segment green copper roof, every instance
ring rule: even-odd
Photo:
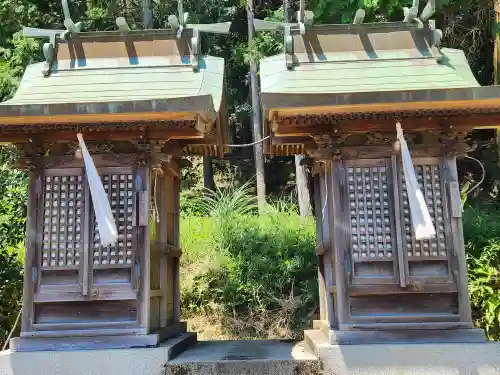
[[[441,49],[444,59],[439,63],[433,58],[409,59],[405,57],[403,51],[399,56],[399,60],[394,53],[392,59],[357,60],[337,62],[333,61],[312,63],[300,63],[291,70],[287,70],[284,61],[284,55],[274,56],[261,60],[261,91],[267,93],[343,93],[404,90],[453,88],[475,87],[479,86],[472,73],[463,52],[459,50],[447,49]]]
[[[43,63],[38,63],[28,66],[21,82],[20,86],[13,99],[1,104],[4,105],[27,105],[62,104],[129,101],[179,98],[206,95],[211,95],[213,103],[213,111],[217,113],[222,99],[224,75],[224,59],[215,57],[200,57],[200,71],[193,71],[190,63],[182,64],[169,64],[168,58],[143,57],[135,64],[130,64],[128,60],[104,58],[98,59],[88,59],[83,63],[72,61],[60,61],[53,64],[51,74],[45,78],[42,74]]]
[[[320,25],[308,27],[305,34],[301,34],[292,27],[289,37],[285,54],[265,58],[260,61],[261,89],[263,93],[311,94],[380,92],[391,91],[424,90],[475,87],[479,86],[471,71],[463,51],[438,47],[441,34],[427,23],[421,27],[404,22],[351,25]]]

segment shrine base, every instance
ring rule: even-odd
[[[316,356],[320,359],[324,375],[342,375],[346,374],[367,375],[464,375],[491,375],[500,373],[500,343],[493,342],[475,343],[456,343],[452,344],[440,343],[409,343],[349,345],[332,345],[328,343],[328,337],[318,330],[306,331],[306,340]]]

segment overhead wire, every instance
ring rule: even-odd
[[[472,160],[473,161],[474,161],[480,165],[482,172],[482,176],[479,182],[475,184],[472,188],[468,189],[464,194],[464,195],[468,195],[478,188],[484,181],[485,180],[486,172],[484,166],[479,160],[475,158],[470,156],[464,155],[463,158]]]

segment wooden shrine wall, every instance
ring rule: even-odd
[[[399,323],[428,323],[435,326],[459,322],[470,325],[471,320],[467,294],[467,280],[461,226],[461,210],[456,173],[456,161],[454,157],[414,158],[415,170],[437,232],[436,237],[430,240],[416,241],[413,233],[402,167],[399,157],[389,155],[381,158],[353,159],[326,162],[325,172],[316,178],[316,206],[320,203],[321,211],[317,210],[318,228],[318,252],[320,256],[320,295],[322,319],[328,319],[331,326],[349,327],[354,325],[375,323],[388,326]]]
[[[163,328],[180,320],[180,296],[179,271],[181,254],[179,236],[180,202],[180,179],[175,176],[159,174],[154,169],[151,175],[151,210],[158,210],[158,217],[150,216],[150,239],[151,243],[150,286],[151,291],[150,302],[151,315],[150,320],[151,329]]]

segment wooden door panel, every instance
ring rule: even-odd
[[[43,208],[42,241],[40,249],[41,256],[40,265],[42,270],[58,270],[79,269],[80,265],[83,246],[82,223],[84,214],[85,198],[83,179],[81,171],[77,171],[73,174],[68,173],[64,174],[48,170],[44,177],[43,190]]]
[[[41,218],[39,222],[39,235],[36,254],[36,262],[38,266],[37,285],[34,300],[46,300],[53,296],[57,298],[53,292],[54,289],[62,289],[74,293],[81,292],[82,282],[81,271],[83,264],[84,245],[83,236],[86,198],[84,182],[81,169],[65,170],[51,169],[53,170],[45,170],[41,178],[41,197],[39,211]]]
[[[92,225],[91,240],[92,238],[92,249],[93,269],[110,268],[131,268],[134,260],[135,238],[135,224],[134,219],[135,209],[134,176],[130,170],[118,169],[120,170],[108,170],[100,171],[101,178],[103,183],[104,189],[108,196],[112,212],[114,216],[118,233],[118,239],[117,243],[106,247],[101,246],[99,234],[94,214],[91,215]]]
[[[134,267],[137,246],[136,211],[136,198],[133,168],[103,168],[100,173],[115,218],[118,231],[118,240],[116,244],[105,248],[101,246],[88,186],[83,168],[67,169],[46,169],[41,177],[41,195],[38,212],[40,216],[35,264],[38,265],[37,282],[33,299],[31,328],[36,330],[59,329],[73,329],[84,321],[89,327],[97,322],[92,316],[83,314],[84,311],[92,311],[96,306],[105,310],[113,306],[109,321],[137,324],[137,294],[134,288],[137,283]],[[55,309],[59,312],[53,323],[46,324],[49,316]],[[65,322],[64,328],[57,326],[57,322]],[[71,307],[73,307],[80,312],[77,317]]]
[[[400,202],[402,209],[400,215],[404,232],[402,238],[402,244],[406,259],[406,274],[409,282],[427,282],[434,283],[451,282],[449,262],[451,249],[449,234],[450,221],[447,210],[444,180],[441,166],[438,158],[427,158],[423,159],[414,159],[414,166],[418,181],[436,231],[436,235],[433,239],[417,241],[414,235],[403,170],[399,169],[401,192]]]
[[[351,280],[352,284],[377,283],[397,283],[396,241],[394,217],[394,208],[391,200],[392,194],[391,184],[392,176],[388,160],[381,159],[379,160],[355,160],[347,162],[347,195],[349,235],[347,244],[349,255],[352,261],[352,275]]]
[[[92,263],[91,284],[91,294],[97,296],[102,294],[104,290],[109,290],[118,295],[126,295],[135,299],[137,295],[131,291],[140,283],[135,280],[137,276],[134,269],[137,244],[136,213],[136,195],[134,170],[130,167],[118,167],[114,168],[102,168],[98,170],[113,213],[118,233],[118,239],[116,243],[105,247],[101,245],[97,223],[93,211],[90,216],[90,239]]]

